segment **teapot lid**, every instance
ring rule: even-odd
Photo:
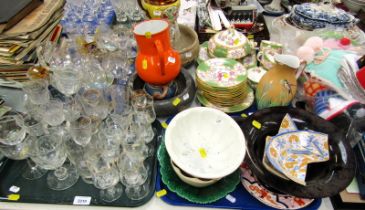
[[[236,48],[241,46],[245,44],[248,40],[245,35],[244,35],[233,28],[232,28],[225,30],[218,33],[212,38],[218,45],[221,45],[227,48]]]

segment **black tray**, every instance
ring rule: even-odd
[[[0,197],[5,197],[10,194],[14,194],[8,190],[12,186],[16,186],[20,188],[19,194],[21,198],[17,201],[6,201],[9,202],[55,204],[72,205],[74,200],[75,196],[87,196],[91,197],[91,206],[107,206],[130,207],[135,207],[143,205],[151,199],[154,193],[154,187],[156,182],[157,164],[156,152],[158,147],[162,130],[160,123],[156,120],[153,124],[153,128],[157,131],[154,140],[148,144],[155,149],[153,157],[146,159],[145,164],[151,167],[151,171],[149,175],[151,178],[149,185],[150,192],[144,199],[137,201],[133,201],[126,197],[125,192],[122,195],[118,200],[110,203],[105,202],[99,199],[99,190],[92,185],[84,183],[81,178],[78,181],[75,185],[68,189],[63,191],[55,191],[48,188],[46,181],[46,175],[39,179],[30,181],[23,178],[21,174],[27,166],[26,161],[17,161],[6,159],[0,172]]]

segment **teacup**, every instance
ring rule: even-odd
[[[264,40],[263,40],[260,45],[260,50],[257,55],[257,59],[260,63],[262,67],[268,70],[272,67],[275,62],[274,55],[277,54],[281,54],[283,49],[283,48],[282,44],[270,41]]]

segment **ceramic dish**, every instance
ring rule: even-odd
[[[266,72],[268,71],[261,67],[255,67],[248,69],[248,80],[251,87],[255,89],[257,86],[257,85],[263,76],[267,73]]]
[[[194,187],[205,187],[213,184],[220,180],[218,179],[202,179],[194,177],[193,177],[184,172],[173,163],[173,161],[169,161],[171,162],[171,165],[177,176],[185,183]]]
[[[315,199],[310,199],[300,198],[293,196],[285,194],[276,193],[269,190],[259,183],[246,163],[243,163],[240,168],[241,170],[241,182],[244,188],[254,197],[261,202],[270,207],[278,209],[300,209],[305,207],[312,203]]]
[[[355,18],[351,15],[340,9],[335,8],[328,5],[320,4],[308,3],[304,3],[299,5],[295,5],[291,12],[290,17],[296,24],[310,30],[321,28],[324,28],[329,26],[338,27],[349,27],[353,26],[355,22]]]
[[[179,24],[180,33],[179,40],[175,42],[177,44],[172,47],[179,52],[181,60],[182,65],[188,64],[189,63],[197,58],[199,54],[199,47],[200,49],[199,43],[198,36],[194,30],[187,26]]]
[[[316,198],[329,197],[337,194],[346,188],[354,177],[356,168],[355,157],[351,148],[340,129],[331,123],[313,114],[303,110],[285,107],[274,107],[261,110],[249,116],[246,120],[246,122],[241,124],[247,140],[247,147],[248,153],[247,157],[248,163],[252,171],[263,184],[283,193],[304,198]],[[262,161],[265,145],[265,140],[267,136],[273,136],[277,134],[282,120],[286,114],[290,115],[299,130],[307,129],[323,133],[328,134],[329,152],[329,160],[325,162],[309,164],[306,179],[306,187],[292,181],[283,179],[270,173],[264,166]]]
[[[240,112],[246,109],[247,109],[253,104],[254,100],[254,94],[252,90],[250,89],[248,94],[244,101],[242,101],[242,103],[232,106],[228,107],[224,107],[218,106],[212,103],[203,96],[199,91],[196,93],[197,99],[203,106],[212,108],[217,109],[226,113],[233,113]]]
[[[223,178],[217,182],[212,185],[205,187],[201,188],[197,188],[189,185],[180,180],[180,179],[175,173],[170,163],[170,158],[167,152],[164,142],[162,142],[158,150],[157,155],[160,165],[160,172],[162,181],[169,189],[171,191],[175,193],[179,196],[193,203],[204,204],[212,203],[224,197],[228,194],[234,191],[236,187],[240,183],[239,170],[237,170],[233,173]]]
[[[176,165],[185,172],[197,178],[212,179],[218,179],[226,176],[234,172],[241,164],[245,155],[245,139],[241,129],[233,119],[223,112],[215,109],[203,107],[196,107],[182,111],[173,118],[166,129],[165,140],[166,147],[169,155]]]
[[[214,57],[225,58],[236,59],[240,59],[251,53],[251,49],[253,48],[254,44],[248,40],[246,36],[232,28],[227,30],[222,31],[216,34],[209,40],[208,47],[208,53]]]
[[[247,71],[245,67],[237,61],[231,59],[213,58],[215,59],[210,59],[202,63],[200,63],[196,71],[197,76],[202,82],[207,83],[211,86],[221,88],[233,87],[247,80]]]

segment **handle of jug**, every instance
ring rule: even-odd
[[[157,40],[154,42],[157,49],[160,60],[160,65],[161,75],[165,75],[165,66],[164,55],[164,51],[163,46],[160,40]]]

